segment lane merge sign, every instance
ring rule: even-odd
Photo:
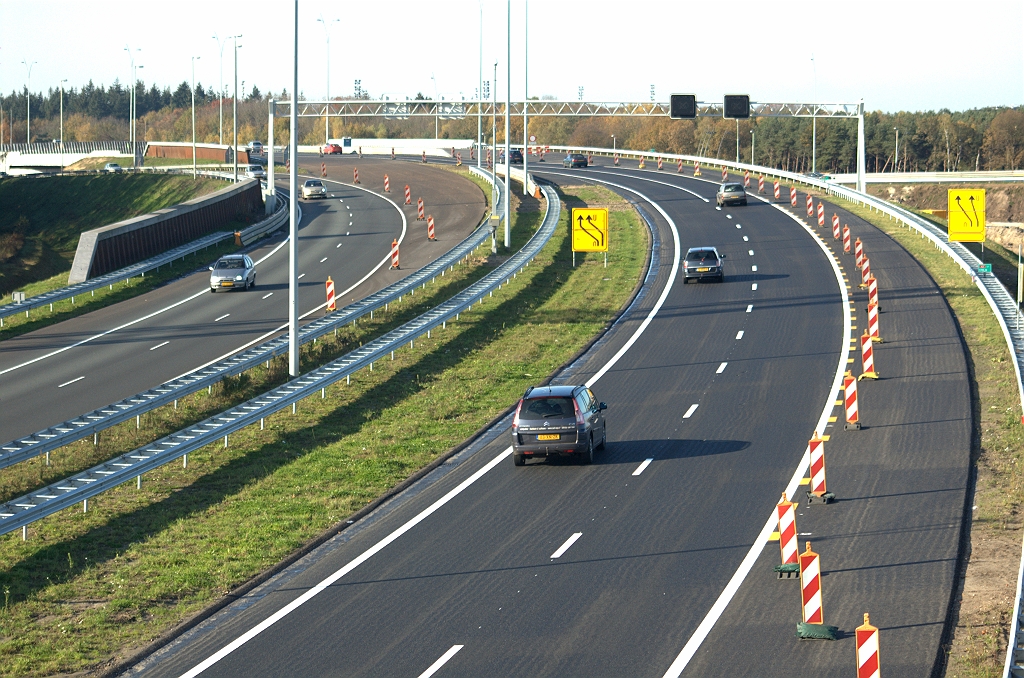
[[[949,241],[968,242],[983,242],[985,238],[985,189],[949,189],[947,207]]]
[[[573,208],[571,215],[572,251],[577,252],[608,252],[608,208]]]

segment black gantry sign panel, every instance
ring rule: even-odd
[[[672,94],[670,97],[670,119],[693,119],[697,117],[696,96],[691,94]]]
[[[745,119],[750,117],[750,100],[749,95],[725,95],[724,100],[723,117]]]

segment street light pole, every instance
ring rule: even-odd
[[[27,94],[26,100],[27,104],[27,122],[26,143],[31,144],[30,127],[30,110],[31,88],[31,74],[32,66],[39,62],[34,61],[30,63],[23,59],[22,64],[26,65],[28,71],[28,75],[26,88]]]
[[[896,133],[895,139],[894,162],[893,171],[896,172],[898,171],[898,140],[899,132],[898,128],[893,127]]]
[[[136,108],[134,83],[135,79],[135,62],[134,57],[137,52],[141,51],[141,47],[133,50],[127,45],[123,49],[129,53],[130,63],[130,79],[131,81],[129,91],[129,141],[131,142],[134,156],[134,150],[136,138],[135,119]]]
[[[195,77],[194,70],[195,60],[202,58],[197,56],[192,56],[191,60],[192,68],[191,102],[192,142],[192,153],[193,175],[194,182],[197,177],[196,143],[195,120]]]
[[[812,66],[813,85],[812,96],[813,104],[814,108],[812,114],[812,172],[816,172],[816,117],[818,106],[817,107],[816,86],[816,67],[813,52],[811,56]]]
[[[529,141],[528,132],[528,103],[529,99],[528,94],[528,0],[524,0],[524,96],[523,119],[523,137],[524,141],[523,148],[523,168],[524,172],[523,189],[523,196],[528,195],[527,179],[528,163],[528,145]]]
[[[751,165],[755,165],[755,141],[756,139],[755,130],[750,130],[751,138]]]
[[[61,173],[63,173],[64,167],[63,157],[64,143],[63,118],[63,103],[64,85],[68,80],[63,78],[60,82],[60,139],[61,169]]]
[[[478,0],[479,10],[479,21],[480,25],[479,36],[479,64],[477,97],[478,101],[478,123],[477,146],[477,166],[479,170],[482,166],[482,157],[483,153],[482,142],[482,104],[484,97],[482,75],[482,59],[483,27],[483,19],[482,0]]]
[[[511,72],[510,56],[511,52],[510,24],[511,18],[511,0],[507,0],[507,37],[506,44],[507,50],[506,59],[507,71],[505,117],[505,150],[506,188],[504,242],[504,248],[510,248],[510,204],[511,180],[510,167],[511,163],[510,152],[510,118],[511,86],[510,82]]]
[[[736,122],[736,163],[740,163],[740,145],[739,124],[739,120],[737,117]]]
[[[326,96],[327,103],[325,106],[325,146],[329,141],[330,136],[329,129],[330,83],[330,28],[333,23],[339,23],[340,19],[336,18],[329,22],[323,19],[322,15],[316,20],[324,25],[326,37],[327,57],[326,69],[327,79],[326,87],[327,97]]]
[[[497,70],[498,62],[495,60],[494,69],[494,79],[492,83],[492,143],[491,141],[492,154],[492,216],[496,211],[496,204],[498,196],[500,193],[497,188],[496,178],[497,156],[496,133],[496,110]],[[492,254],[496,254],[496,243],[494,231],[492,229],[492,241],[491,248]]]
[[[298,334],[297,246],[298,216],[297,142],[298,128],[297,115],[298,99],[298,41],[299,23],[298,0],[295,0],[294,15],[294,36],[292,86],[292,97],[289,127],[290,131],[289,142],[290,151],[289,180],[289,201],[290,231],[289,254],[289,305],[288,310],[289,344],[289,375],[297,378],[300,368]]]
[[[221,40],[216,33],[212,37],[218,42],[219,50],[219,78],[220,88],[218,92],[219,108],[219,144],[223,146],[223,100],[224,96],[223,73],[223,51],[227,39]]]
[[[243,36],[239,35],[231,36],[233,40],[234,62],[234,81],[233,112],[233,145],[232,149],[233,169],[233,179],[234,183],[238,183],[238,171],[237,150],[238,146],[237,129],[237,108],[238,86],[237,51],[238,48],[237,39]],[[298,95],[293,91],[293,99]],[[296,18],[297,16],[297,7],[296,9]]]

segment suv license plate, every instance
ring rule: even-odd
[[[558,440],[560,436],[557,434],[541,434],[537,436],[538,440]]]

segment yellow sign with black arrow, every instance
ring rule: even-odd
[[[608,252],[608,208],[573,208],[571,213],[572,251],[577,252]]]
[[[985,238],[985,189],[948,189],[948,235],[950,241],[967,242],[983,242]]]

